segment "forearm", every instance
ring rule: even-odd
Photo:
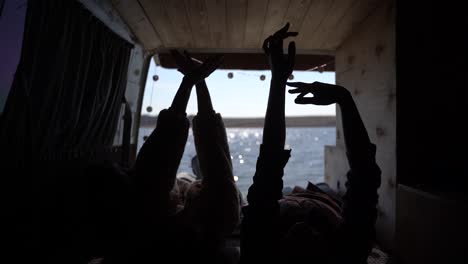
[[[355,166],[354,157],[360,157],[370,152],[368,150],[371,143],[367,132],[358,110],[356,106],[350,93],[346,91],[340,101],[338,102],[341,109],[342,121],[343,132],[347,155],[351,166]]]
[[[283,181],[282,183],[283,169],[290,157],[290,151],[286,150],[276,151],[263,144],[260,148],[260,154],[257,161],[256,170],[252,185],[249,189],[247,197],[248,202],[248,206],[243,209],[244,215],[241,232],[241,263],[255,263],[259,262],[274,263],[279,255],[280,243],[278,220],[280,211],[278,201],[282,197]]]
[[[198,106],[198,110],[200,114],[211,114],[215,113],[212,103],[210,95],[205,81],[203,81],[196,84],[197,100]]]
[[[343,212],[345,232],[347,239],[344,246],[348,259],[355,261],[364,261],[367,257],[372,247],[372,243],[375,235],[375,231],[374,227],[377,216],[378,195],[377,191],[380,185],[380,178],[381,172],[375,160],[376,149],[375,145],[371,143],[364,125],[362,121],[357,108],[350,94],[348,94],[339,102],[342,112],[343,129],[347,155],[350,166],[350,170],[347,175],[347,180],[346,184],[347,190],[343,198],[344,202]]]
[[[171,110],[178,115],[184,115],[186,110],[187,105],[190,97],[191,90],[193,86],[193,82],[191,81],[186,77],[184,77],[182,81],[170,107]]]
[[[285,140],[286,134],[285,127],[285,98],[286,80],[283,80],[274,76],[273,76],[271,81],[270,88],[268,103],[265,117],[265,121],[263,135],[263,144],[276,149],[280,150],[284,149]]]
[[[233,176],[231,160],[229,150],[224,124],[220,115],[214,113],[208,114],[199,112],[193,121],[193,127],[195,144],[201,172],[203,176],[200,194],[200,202],[201,206],[196,213],[203,224],[203,228],[208,233],[219,237],[231,233],[239,221],[240,212],[238,195]]]
[[[135,167],[137,187],[142,198],[147,205],[147,210],[164,210],[168,205],[169,193],[173,187],[178,167],[182,157],[188,135],[189,124],[186,117],[178,115],[171,110],[162,110],[158,117],[158,123],[155,129],[142,146],[135,163]]]

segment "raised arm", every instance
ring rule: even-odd
[[[277,262],[279,255],[280,241],[278,223],[279,209],[278,200],[282,198],[283,178],[283,169],[289,159],[290,151],[284,150],[285,138],[285,88],[287,79],[292,72],[294,64],[295,48],[294,42],[289,43],[288,55],[283,55],[283,40],[288,37],[297,35],[297,32],[288,32],[289,23],[264,41],[263,48],[270,61],[272,75],[263,135],[263,140],[257,162],[255,175],[247,196],[249,205],[245,208],[241,234],[241,263],[247,263],[262,262],[266,263]]]
[[[208,89],[204,80],[196,84],[198,107],[198,114],[194,117],[193,122],[194,140],[203,181],[196,186],[198,195],[193,199],[188,199],[185,210],[191,223],[201,230],[206,238],[215,245],[219,245],[220,240],[222,240],[224,235],[231,233],[239,220],[239,203],[237,189],[234,182],[230,155],[225,128],[220,114],[215,113],[213,107]],[[191,68],[199,64],[186,51],[184,56],[173,50],[173,54],[178,58],[177,63],[181,72],[187,72]],[[221,56],[215,56],[211,58],[221,60]]]
[[[345,88],[335,85],[316,82],[311,84],[303,83],[288,83],[289,86],[296,87],[296,89],[290,90],[290,93],[300,93],[294,102],[301,104],[328,105],[337,102],[341,109],[345,143],[350,170],[347,175],[347,181],[346,185],[347,189],[344,199],[344,205],[343,212],[344,222],[342,231],[344,240],[340,241],[341,249],[341,255],[347,262],[354,263],[364,263],[370,252],[375,233],[374,228],[377,215],[377,205],[378,199],[377,190],[380,185],[380,170],[375,161],[375,156],[376,150],[375,145],[371,143],[364,125],[350,93]],[[313,97],[305,97],[308,93],[313,93]]]
[[[156,221],[162,216],[174,213],[175,207],[170,198],[170,193],[174,184],[178,167],[183,154],[188,134],[189,122],[186,117],[185,112],[193,85],[208,76],[217,66],[215,61],[211,60],[194,68],[188,73],[184,77],[169,109],[164,109],[159,113],[157,126],[143,145],[138,155],[135,165],[135,169],[138,192],[143,200],[141,203],[144,209],[148,221]]]
[[[184,78],[173,100],[171,107],[163,110],[159,113],[156,127],[148,138],[144,143],[138,154],[135,164],[135,179],[137,184],[138,192],[142,199],[141,204],[144,207],[145,217],[148,221],[153,222],[158,220],[163,216],[171,214],[171,210],[175,209],[172,205],[170,199],[170,192],[173,187],[178,167],[182,157],[188,135],[189,123],[186,117],[185,111],[193,84],[188,78]]]

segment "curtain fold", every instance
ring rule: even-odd
[[[38,160],[73,159],[79,157],[88,157],[109,151],[116,128],[127,81],[127,73],[132,45],[118,36],[110,30],[79,3],[75,1],[49,0],[28,1],[24,38],[20,62],[7,100],[2,118],[0,137],[2,155],[9,164],[26,164]]]

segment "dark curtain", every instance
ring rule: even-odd
[[[5,204],[2,208],[2,218],[7,220],[2,235],[11,250],[5,250],[20,262],[25,257],[24,263],[34,263],[44,260],[48,263],[67,263],[94,254],[99,245],[108,245],[98,237],[94,212],[101,213],[97,202],[90,197],[105,190],[95,186],[112,186],[117,184],[102,179],[106,173],[89,172],[90,165],[105,161],[110,153],[127,82],[127,73],[132,45],[116,35],[97,19],[77,1],[63,0],[30,0],[28,3],[21,57],[15,76],[0,122],[0,141],[2,188]],[[117,198],[124,196],[111,188]],[[100,185],[95,182],[105,182]]]
[[[50,1],[29,1],[21,58],[10,93],[7,100],[2,120],[2,150],[10,162],[22,164],[38,160],[67,160],[102,156],[110,150],[126,85],[128,65],[132,46],[111,31],[76,1],[48,0]]]

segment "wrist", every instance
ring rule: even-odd
[[[282,84],[286,85],[286,84],[288,77],[287,75],[286,77],[279,74],[275,74],[273,73],[272,75],[271,82]]]
[[[342,92],[340,94],[339,99],[338,97],[337,103],[342,107],[347,105],[351,102],[353,102],[352,96],[350,92],[344,88],[342,88]]]
[[[184,85],[188,85],[192,86],[196,84],[196,82],[193,77],[190,76],[190,75],[186,75],[183,77],[182,84]]]

